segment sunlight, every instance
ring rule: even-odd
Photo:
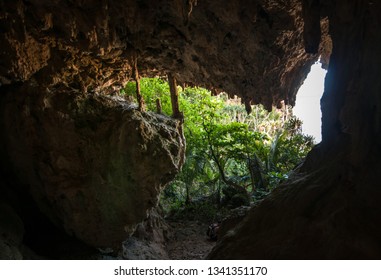
[[[324,89],[324,81],[326,70],[322,69],[320,63],[316,62],[311,68],[311,70],[303,84],[300,88],[297,94],[296,103],[295,107],[293,109],[294,114],[303,121],[302,129],[304,134],[313,135],[317,144],[321,141],[321,120],[320,99],[323,93]]]

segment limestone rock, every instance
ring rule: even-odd
[[[155,205],[160,188],[171,179],[181,165],[183,144],[177,128],[178,122],[162,117],[138,112],[121,103],[95,94],[115,93],[131,76],[131,58],[138,58],[139,74],[152,76],[173,73],[179,83],[188,83],[240,95],[246,104],[261,103],[269,107],[282,101],[294,105],[296,91],[320,54],[328,71],[322,101],[322,143],[314,149],[300,170],[299,178],[275,192],[252,210],[231,236],[222,240],[209,257],[218,258],[380,258],[381,247],[379,178],[381,151],[381,85],[380,80],[381,50],[381,1],[316,0],[168,1],[129,0],[81,1],[16,0],[0,2],[0,68],[1,128],[0,147],[2,167],[9,167],[11,180],[20,180],[24,191],[30,191],[42,211],[57,225],[93,246],[108,246],[125,238],[146,216],[146,210]]]
[[[379,186],[379,179],[381,151],[380,145],[381,115],[379,108],[381,107],[379,70],[381,63],[381,34],[378,30],[380,25],[381,3],[375,1],[355,2],[337,1],[303,1],[307,2],[320,2],[320,16],[328,16],[333,47],[325,83],[325,91],[321,101],[322,106],[322,141],[308,156],[298,175],[287,184],[282,186],[259,205],[253,208],[246,219],[236,228],[235,233],[228,236],[217,245],[209,257],[213,258],[242,259],[381,259],[381,227],[379,221],[381,217],[381,192]]]
[[[220,239],[227,234],[232,231],[234,232],[235,229],[239,223],[243,221],[243,220],[247,215],[247,214],[251,208],[251,206],[242,206],[236,208],[229,211],[228,215],[224,218],[220,224],[218,232],[218,239]]]
[[[9,84],[34,78],[41,85],[49,87],[62,83],[83,91],[113,92],[122,86],[133,75],[131,66],[133,58],[138,58],[139,73],[152,76],[157,75],[166,76],[167,72],[172,72],[180,84],[187,83],[240,95],[246,103],[263,103],[270,109],[272,104],[280,105],[282,100],[287,104],[294,104],[296,93],[309,71],[310,67],[318,58],[318,54],[308,54],[304,52],[303,37],[303,18],[301,2],[297,0],[285,1],[257,1],[248,0],[223,2],[218,0],[206,1],[159,0],[155,1],[128,1],[110,0],[101,2],[93,1],[65,1],[55,2],[30,0],[27,5],[22,1],[5,2],[0,8],[0,23],[4,31],[0,35],[0,44],[3,50],[0,54],[0,84]],[[315,40],[319,44],[320,33],[316,32]],[[323,44],[320,51],[324,52]]]
[[[380,191],[375,188],[369,188],[376,183],[371,183],[375,178],[365,180],[361,183],[346,181],[345,175],[349,171],[342,168],[331,173],[340,164],[336,162],[328,165],[312,175],[300,177],[292,183],[288,184],[277,190],[259,204],[254,206],[240,224],[228,232],[216,246],[208,257],[212,259],[378,259],[380,255],[380,242],[378,237],[381,232],[381,229],[377,221],[381,214],[380,207],[375,206],[380,202]],[[360,192],[363,185],[367,186],[367,191],[371,192],[369,196]]]
[[[153,208],[146,219],[138,225],[132,237],[123,242],[122,251],[122,255],[123,259],[134,260],[145,260],[168,259],[168,254],[166,250],[166,244],[170,236],[170,231],[169,227],[162,216],[161,210],[158,208]]]
[[[161,115],[140,112],[124,101],[98,95],[88,96],[57,90],[53,92],[47,92],[40,88],[20,87],[19,92],[10,92],[4,100],[5,111],[3,111],[5,143],[8,153],[9,163],[14,169],[21,184],[25,184],[43,213],[58,226],[64,228],[66,232],[95,247],[116,247],[134,231],[136,225],[146,218],[148,210],[157,205],[159,193],[166,183],[171,180],[180,169],[184,159],[184,138],[179,132],[180,122]]]

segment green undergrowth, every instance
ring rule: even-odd
[[[179,88],[179,106],[184,115],[184,133],[187,144],[185,164],[180,172],[161,194],[161,203],[167,216],[191,219],[197,218],[211,220],[215,219],[229,209],[242,205],[246,205],[264,198],[275,188],[287,180],[290,172],[303,160],[314,144],[313,137],[302,133],[301,126],[302,122],[292,114],[292,108],[285,106],[280,109],[274,108],[270,113],[261,105],[252,106],[252,113],[248,114],[238,98],[230,99],[224,92],[214,97],[207,89],[196,87]],[[148,111],[156,111],[157,99],[161,102],[162,114],[172,115],[171,103],[168,84],[165,80],[157,78],[144,78],[140,81],[142,94]],[[135,83],[130,81],[120,93],[130,100],[135,100]]]

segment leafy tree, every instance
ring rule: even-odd
[[[281,182],[287,178],[288,174],[306,155],[313,146],[313,137],[301,134],[301,121],[292,115],[292,109],[285,106],[281,109],[274,108],[270,113],[260,105],[253,106],[252,114],[248,115],[238,98],[229,99],[225,93],[214,97],[207,89],[195,87],[187,87],[179,91],[180,110],[184,113],[184,134],[187,141],[186,161],[182,170],[177,177],[167,188],[164,193],[167,202],[173,206],[188,205],[197,197],[210,196],[214,202],[219,204],[222,196],[233,198],[237,194],[242,197],[250,193],[259,199],[267,194]],[[162,113],[170,116],[172,113],[168,82],[157,78],[142,78],[140,82],[141,92],[143,96],[148,110],[157,111],[157,99],[161,101]],[[129,82],[121,93],[129,99],[135,99],[135,82]]]

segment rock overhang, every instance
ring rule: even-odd
[[[121,1],[111,0],[100,3],[93,1],[33,1],[18,1],[2,4],[0,22],[3,31],[0,40],[4,50],[1,54],[0,75],[2,85],[31,79],[47,87],[63,84],[83,92],[97,92],[108,93],[118,91],[132,76],[132,62],[137,58],[139,71],[144,76],[166,75],[169,71],[175,76],[179,84],[188,84],[202,86],[215,91],[224,91],[232,95],[239,95],[246,104],[263,103],[268,109],[273,105],[280,105],[282,100],[287,104],[294,105],[297,91],[307,75],[311,65],[318,59],[319,54],[309,54],[305,52],[303,33],[304,24],[301,1],[252,1],[246,0],[223,3],[219,1]],[[327,44],[321,44],[319,53],[324,53]]]
[[[319,55],[329,53],[325,44],[328,25],[326,21],[322,20],[323,43],[318,47],[319,53],[309,54],[305,52],[304,19],[309,19],[303,14],[301,1],[251,1],[247,0],[229,1],[221,6],[221,1],[163,1],[120,1],[112,0],[100,2],[88,0],[78,1],[4,1],[0,7],[0,43],[2,51],[0,55],[0,88],[4,89],[6,84],[8,93],[20,94],[17,88],[21,83],[24,95],[33,94],[34,88],[39,88],[46,95],[59,93],[63,95],[63,105],[71,103],[76,96],[91,99],[93,94],[109,94],[119,90],[131,78],[133,61],[137,59],[139,71],[143,76],[164,76],[169,72],[175,76],[179,84],[191,84],[239,95],[246,104],[263,103],[268,109],[284,100],[286,104],[294,105],[296,92]],[[77,225],[82,223],[97,224],[83,215],[70,215],[70,211],[61,210],[69,204],[78,207],[73,201],[84,199],[82,194],[69,196],[57,208],[59,213],[53,213],[52,221],[64,222],[66,231],[94,246],[107,246],[106,236],[91,235],[92,231]],[[145,216],[126,211],[126,216],[131,215],[131,222],[124,223],[132,227]],[[120,231],[123,223],[118,221],[116,231],[106,233],[110,238],[117,231],[119,235],[114,239],[119,241],[127,233]],[[32,104],[36,116],[44,113],[38,99]],[[58,169],[67,167],[66,158],[57,159]],[[53,201],[60,199],[51,189],[49,195]],[[85,106],[83,113],[92,114],[91,106]],[[150,207],[156,202],[155,195],[147,201]],[[319,43],[312,28],[314,44]],[[177,158],[178,166],[182,165],[181,154]],[[154,181],[169,181],[165,176]],[[177,170],[171,167],[170,178]],[[103,222],[109,223],[109,217],[103,217]],[[42,189],[36,188],[37,196]],[[147,123],[143,117],[141,123]],[[145,174],[143,169],[138,174]],[[115,181],[120,177],[118,172]],[[110,161],[111,168],[114,163]]]

